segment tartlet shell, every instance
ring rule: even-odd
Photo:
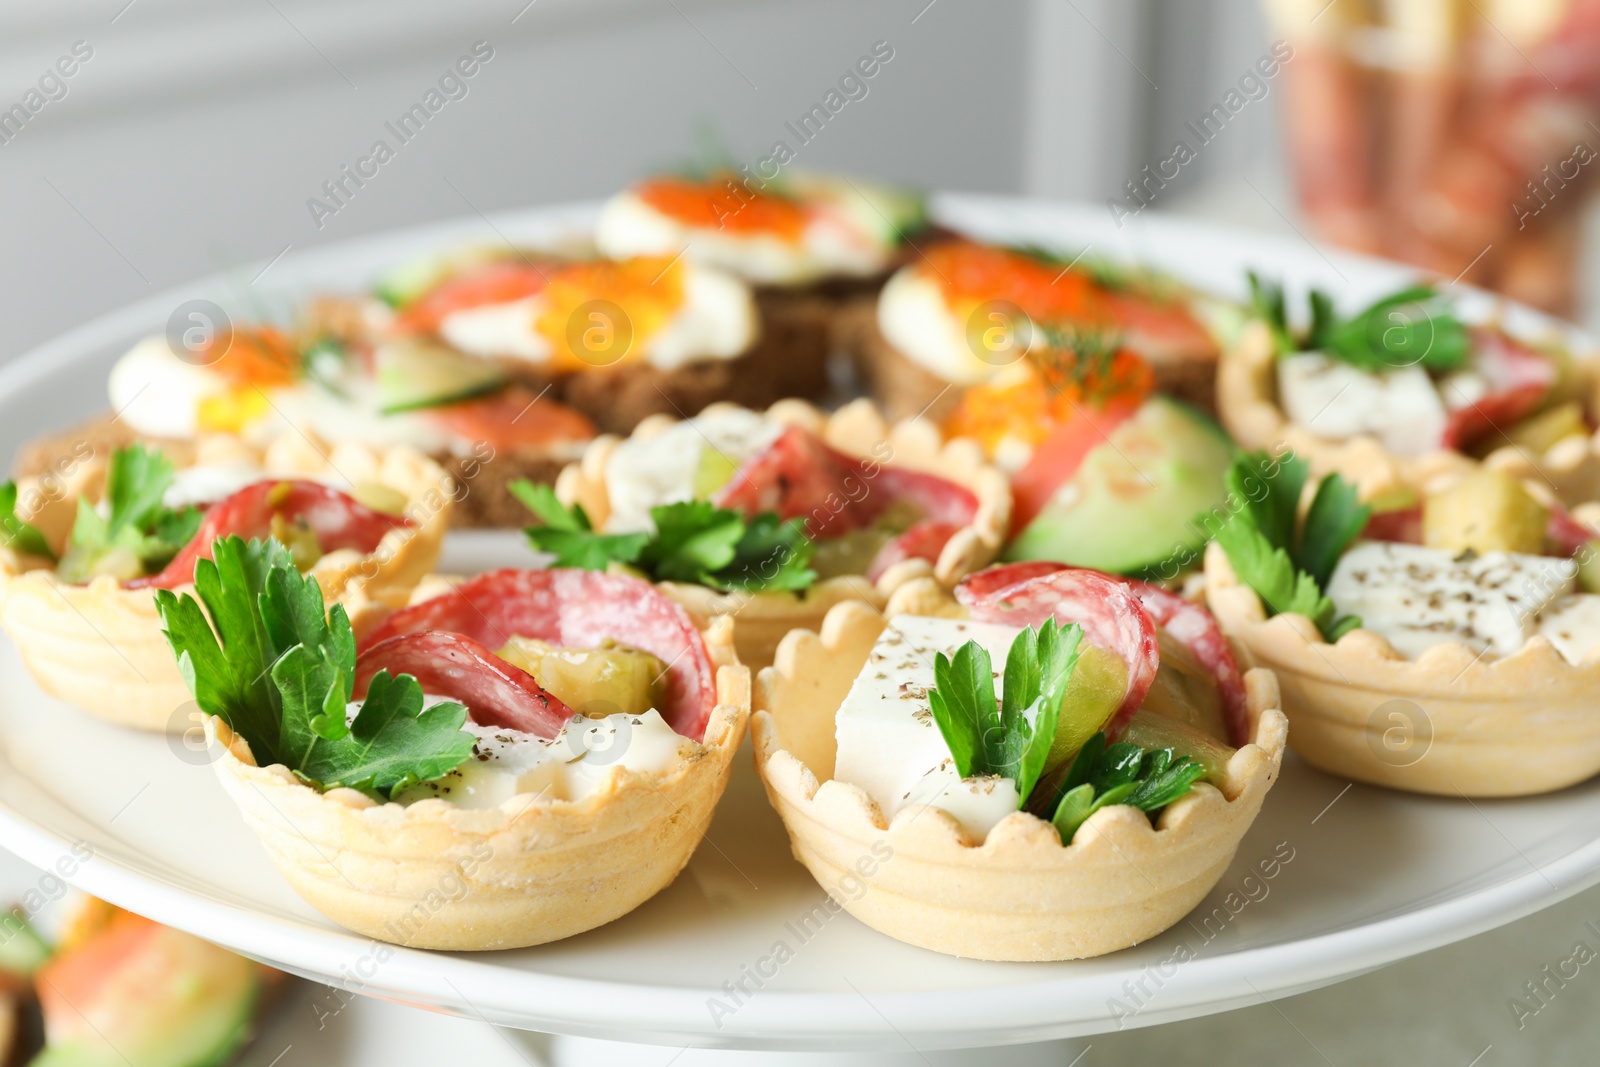
[[[735,641],[741,661],[755,669],[772,663],[780,641],[791,629],[818,627],[835,604],[860,599],[881,608],[897,588],[914,578],[930,576],[948,588],[995,559],[1009,527],[1012,503],[1009,481],[987,461],[975,442],[957,439],[947,441],[930,421],[912,418],[891,424],[870,400],[853,401],[830,415],[801,400],[783,400],[765,411],[767,419],[813,431],[835,448],[854,455],[875,458],[874,447],[886,443],[893,453],[883,464],[934,473],[975,493],[979,506],[973,522],[950,538],[936,563],[908,560],[889,568],[874,585],[863,576],[841,576],[817,582],[803,596],[780,591],[753,594],[721,593],[701,586],[668,582],[659,583],[662,591],[685,608],[702,628],[719,615],[736,617]],[[597,528],[603,528],[610,511],[605,467],[622,438],[607,435],[594,440],[579,463],[569,466],[556,481],[556,492],[564,504],[581,504]],[[632,436],[648,438],[663,432],[679,420],[657,415],[641,422]],[[731,406],[714,404],[705,411],[712,415]]]
[[[163,633],[152,589],[124,589],[111,577],[99,577],[85,585],[63,584],[47,561],[22,559],[0,550],[0,622],[35,680],[47,693],[107,722],[145,730],[182,732],[194,724],[181,711],[192,699]],[[339,445],[324,456],[299,439],[284,438],[256,451],[232,439],[216,438],[197,443],[196,463],[219,462],[229,458],[254,460],[272,475],[314,477],[331,472],[355,482],[376,482],[404,492],[414,527],[389,532],[370,556],[342,550],[323,557],[309,570],[331,603],[359,591],[369,600],[401,603],[436,561],[453,506],[454,484],[442,468],[416,450],[402,447],[379,451],[357,445]],[[39,506],[36,522],[57,547],[64,543],[80,494],[97,498],[104,484],[107,458],[98,455],[83,465]],[[19,483],[26,492],[31,479]]]
[[[434,797],[403,807],[346,788],[317,793],[281,765],[257,767],[247,744],[217,719],[207,719],[208,738],[221,747],[214,764],[220,781],[287,881],[306,901],[338,925],[377,940],[418,948],[465,951],[510,949],[546,943],[590,930],[625,915],[670,884],[687,863],[710,821],[749,721],[750,681],[747,668],[729,664],[730,638],[708,633],[716,662],[718,700],[701,743],[688,742],[677,765],[652,775],[615,767],[593,795],[575,802],[519,793],[495,809],[466,810]]]
[[[1393,456],[1373,435],[1361,435],[1342,441],[1321,437],[1290,421],[1278,403],[1275,370],[1276,354],[1268,327],[1258,319],[1248,324],[1235,344],[1225,348],[1217,369],[1217,404],[1220,419],[1231,436],[1244,448],[1282,450],[1285,446],[1309,464],[1313,476],[1337,473],[1357,486],[1364,500],[1398,498],[1415,489],[1427,490],[1475,468],[1480,461],[1459,452],[1441,449],[1416,457]],[[1539,454],[1507,444],[1487,454],[1481,464],[1548,487],[1568,506],[1600,498],[1600,429],[1590,436],[1572,435]],[[1595,373],[1587,361],[1576,361],[1587,407]]]
[[[1238,580],[1219,545],[1208,546],[1205,562],[1207,604],[1248,665],[1271,669],[1279,680],[1296,752],[1314,767],[1352,779],[1411,792],[1460,797],[1507,797],[1546,793],[1600,774],[1600,656],[1592,652],[1580,665],[1569,664],[1545,637],[1534,635],[1517,653],[1499,658],[1480,656],[1460,642],[1441,643],[1415,659],[1405,658],[1382,636],[1359,628],[1329,645],[1309,618],[1294,613],[1267,617],[1259,595]]]
[[[851,915],[884,934],[914,945],[957,956],[994,960],[1039,961],[1090,957],[1132,946],[1174,925],[1208,893],[1223,875],[1277,775],[1285,743],[1286,724],[1271,671],[1250,671],[1245,677],[1252,742],[1233,755],[1223,790],[1204,783],[1166,809],[1154,829],[1145,813],[1123,806],[1102,809],[1080,828],[1073,844],[1064,848],[1053,826],[1023,811],[1008,816],[975,846],[951,817],[936,808],[905,808],[887,826],[878,806],[861,788],[831,778],[835,755],[834,716],[876,638],[888,622],[871,608],[858,602],[830,610],[819,633],[798,630],[781,643],[776,665],[759,672],[752,729],[758,772],[790,835],[792,853]]]

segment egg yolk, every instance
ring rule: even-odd
[[[664,328],[684,303],[685,269],[681,257],[638,257],[620,261],[602,260],[570,265],[551,275],[535,318],[535,328],[552,345],[552,366],[560,371],[613,365],[646,351],[652,338]]]

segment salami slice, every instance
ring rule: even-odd
[[[922,559],[932,563],[936,563],[945,546],[961,527],[955,523],[931,521],[924,521],[916,524],[886,544],[877,554],[867,572],[867,578],[874,583],[893,565],[909,559]]]
[[[426,694],[447,697],[465,705],[473,722],[485,727],[505,727],[547,738],[554,737],[574,712],[554,696],[542,688],[529,673],[498,657],[480,643],[458,633],[424,631],[391,637],[364,650],[357,659],[354,695],[363,699],[372,678],[379,670],[388,670],[391,675],[412,674]]]
[[[915,506],[924,519],[957,527],[970,525],[977,514],[978,502],[976,495],[964,487],[927,472],[862,462],[863,475],[870,480],[873,494],[880,494],[881,503],[874,514],[894,501],[906,501]],[[876,467],[876,475],[870,473]]]
[[[196,534],[160,573],[124,583],[127,588],[175,588],[192,583],[197,561],[211,558],[214,542],[229,535],[249,539],[270,537],[274,518],[305,523],[316,537],[319,548],[325,553],[347,548],[370,554],[389,530],[412,525],[407,519],[370,509],[343,492],[318,482],[299,480],[260,481],[209,507]]]
[[[531,570],[509,569],[484,573],[439,596],[393,613],[360,644],[363,651],[395,636],[426,631],[446,631],[464,636],[488,648],[500,648],[513,636],[523,636],[570,648],[596,648],[608,640],[653,654],[668,665],[666,706],[659,709],[669,726],[683,736],[700,740],[716,702],[714,671],[703,638],[685,611],[647,582],[627,576],[571,569]]]
[[[1405,508],[1372,512],[1362,532],[1361,538],[1367,540],[1416,544],[1422,544],[1422,508],[1418,505]]]
[[[993,566],[969,576],[956,587],[955,596],[960,603],[969,608],[999,590],[1010,587],[1040,576],[1051,574],[1067,569],[1065,564],[1046,561],[1027,561]]]
[[[1245,687],[1231,647],[1212,614],[1202,607],[1174,594],[1142,581],[1128,580],[1127,587],[1138,598],[1157,626],[1189,649],[1216,679],[1225,706],[1231,745],[1240,747],[1249,742]]]
[[[1448,448],[1461,450],[1500,426],[1506,426],[1533,411],[1549,392],[1559,375],[1559,369],[1551,359],[1513,340],[1497,330],[1477,329],[1472,332],[1473,366],[1487,382],[1487,393],[1469,402],[1449,389],[1444,390],[1444,399],[1450,411],[1441,443]]]
[[[781,519],[806,518],[841,532],[864,525],[861,517],[871,489],[861,475],[860,466],[827,446],[818,436],[798,427],[788,427],[773,442],[738,467],[730,481],[712,497],[715,504],[751,516],[767,512],[776,513]]]
[[[1153,619],[1125,580],[1087,569],[1061,568],[1049,573],[1038,573],[1036,564],[1028,564],[1034,575],[1009,586],[985,582],[986,593],[974,596],[970,592],[965,601],[974,620],[1021,627],[1037,625],[1047,619],[1081,624],[1086,642],[1119,655],[1128,668],[1128,687],[1122,703],[1103,728],[1109,740],[1115,740],[1142,704],[1156,676],[1160,660]]]
[[[805,518],[808,534],[814,538],[834,537],[867,526],[895,501],[911,503],[922,519],[961,526],[971,523],[979,505],[973,492],[937,476],[851,456],[832,448],[816,434],[798,427],[788,427],[764,450],[745,462],[713,499],[714,504],[751,516],[773,511],[782,519]]]
[[[1546,539],[1557,548],[1560,555],[1571,557],[1577,555],[1593,541],[1597,540],[1596,533],[1561,507],[1552,507],[1546,530]]]
[[[1214,618],[1206,609],[1150,584],[1131,579],[1101,576],[1122,586],[1138,600],[1153,622],[1190,650],[1215,677],[1227,711],[1230,742],[1237,747],[1248,742],[1244,685],[1231,647]],[[956,588],[957,599],[972,610],[974,618],[980,618],[978,606],[1005,600],[1016,603],[1018,587],[1070,569],[1061,564],[1041,561],[995,566],[970,577]],[[1085,623],[1086,638],[1099,646],[1089,626]],[[1023,625],[1031,624],[1031,620],[1014,620]]]

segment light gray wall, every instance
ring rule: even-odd
[[[786,133],[782,124],[808,110],[876,40],[889,41],[895,56],[801,154],[797,165],[834,168],[946,188],[1020,192],[1024,185],[1029,6],[1021,0],[907,0],[866,4],[848,0],[587,0],[525,0],[337,0],[115,0],[56,0],[52,5],[0,5],[0,106],[10,106],[77,40],[88,41],[95,54],[9,143],[0,144],[0,359],[7,359],[85,317],[213,269],[418,221],[548,201],[601,196],[649,168],[681,158],[699,121],[716,126],[740,159],[755,159]],[[396,158],[318,230],[305,203],[342,164],[350,164],[476,40],[489,41],[495,56]]]

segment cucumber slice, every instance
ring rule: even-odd
[[[492,363],[432,342],[407,339],[384,344],[374,354],[377,400],[381,413],[389,414],[444,405],[492,392],[505,385],[506,375]]]
[[[472,267],[508,257],[513,254],[509,249],[483,246],[471,246],[442,253],[431,253],[405,261],[392,268],[380,277],[374,287],[374,295],[397,310],[413,302],[450,276]]]
[[[928,225],[926,195],[920,191],[890,187],[862,181],[849,181],[828,175],[802,174],[794,178],[789,185],[796,196],[831,203],[844,213],[865,233],[872,235],[876,242],[886,248],[897,248],[904,238],[914,236]]]
[[[1006,560],[1049,560],[1116,573],[1173,576],[1184,566],[1199,561],[1199,551],[1209,537],[1208,524],[1196,520],[1202,513],[1221,505],[1227,494],[1224,477],[1236,449],[1214,421],[1197,410],[1166,396],[1149,399],[1137,413],[1112,431],[1107,442],[1092,450],[1074,475],[1056,493],[1051,502],[1005,550]]]
[[[49,958],[51,950],[49,945],[18,909],[0,915],[0,973],[20,978],[28,978]]]

